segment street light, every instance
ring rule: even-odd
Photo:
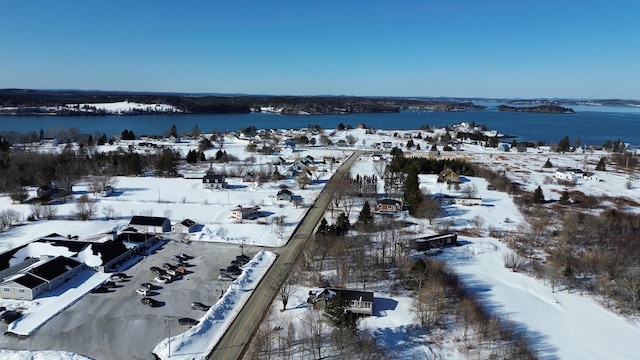
[[[170,359],[171,355],[170,343],[171,341],[171,334],[170,330],[171,326],[171,322],[172,318],[170,317],[164,317],[164,321],[166,326],[167,326],[168,336],[168,356]]]

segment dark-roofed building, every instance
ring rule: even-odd
[[[20,261],[14,259],[14,255],[20,250],[28,245],[23,245],[0,254],[0,281],[2,281],[6,278],[15,274],[26,268],[39,261],[40,259],[36,257],[34,258],[25,258],[24,260]]]
[[[126,231],[118,234],[116,240],[122,244],[124,248],[129,249],[133,253],[140,253],[144,249],[148,248],[157,242],[157,238],[154,234],[146,233],[139,233],[135,231]]]
[[[327,300],[334,296],[338,295],[344,299],[348,300],[349,304],[347,310],[353,313],[367,315],[372,315],[373,311],[374,293],[372,292],[329,287],[317,292],[310,291],[307,302],[311,303],[320,308],[326,308]]]
[[[171,224],[168,218],[164,217],[138,216],[133,216],[128,225],[135,229],[139,232],[154,233],[166,233],[171,231]]]
[[[181,222],[175,225],[174,226],[174,232],[177,233],[182,233],[184,234],[189,233],[194,231],[197,226],[196,222],[190,219],[186,219]]]
[[[0,292],[0,297],[4,298],[32,300],[44,292],[53,290],[80,272],[84,267],[81,263],[62,256],[58,256],[40,264],[36,264],[25,273],[18,276],[0,285],[2,289]]]
[[[286,189],[281,189],[277,194],[276,198],[278,199],[276,200],[291,201],[292,201],[293,195],[293,194],[290,190]]]
[[[83,269],[82,264],[74,260],[62,256],[58,256],[40,265],[36,265],[26,272],[32,275],[44,280],[48,283],[48,290],[52,290],[60,285]]]
[[[387,198],[382,198],[384,199],[378,199],[376,202],[376,210],[380,212],[394,212],[401,211],[403,208],[402,202],[400,200]]]
[[[39,295],[48,290],[48,285],[46,281],[27,273],[26,274],[22,274],[8,282],[1,285],[2,289],[0,293],[0,297],[9,299],[32,300],[38,297]]]
[[[218,174],[206,174],[202,179],[203,187],[206,189],[222,189],[227,187],[226,177],[224,175]]]
[[[128,259],[137,251],[140,245],[129,247],[123,240],[119,239],[98,243],[93,243],[88,245],[95,256],[99,256],[102,261],[102,265],[90,266],[95,270],[103,272],[117,271],[119,265]],[[155,239],[154,235],[149,235],[146,237]],[[135,234],[144,236],[148,234]],[[142,238],[140,238],[140,242],[143,242]]]

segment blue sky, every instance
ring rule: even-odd
[[[1,0],[0,5],[0,88],[73,89],[307,95],[321,94],[379,96],[531,97],[612,98],[640,99],[640,1],[426,1],[247,1],[58,1]]]

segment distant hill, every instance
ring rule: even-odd
[[[485,109],[486,107],[477,105],[470,101],[464,101],[386,97],[326,96],[280,96],[258,95],[212,95],[103,91],[55,90],[0,89],[0,114],[13,115],[46,114],[69,115],[83,115],[68,109],[70,104],[114,103],[127,101],[143,104],[162,104],[171,105],[182,113],[208,114],[227,113],[246,113],[266,108],[277,109],[279,114],[290,115],[305,114],[310,115],[395,112],[409,108],[437,111],[464,111],[468,109]]]
[[[574,110],[571,108],[563,107],[558,105],[550,104],[541,105],[528,107],[501,105],[497,106],[497,111],[518,112],[527,112],[548,113],[569,114],[573,114]]]

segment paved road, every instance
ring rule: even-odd
[[[241,359],[248,347],[249,343],[275,298],[278,290],[284,282],[294,262],[300,255],[317,224],[322,219],[334,193],[340,178],[348,177],[350,168],[362,152],[356,151],[351,157],[345,160],[325,187],[313,206],[307,213],[292,236],[287,245],[280,249],[277,259],[253,293],[228,330],[222,337],[210,355],[208,359],[223,360],[234,360]]]

